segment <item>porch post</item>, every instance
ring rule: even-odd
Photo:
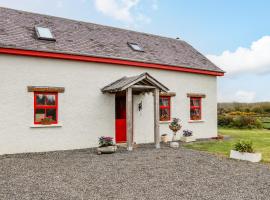
[[[126,121],[127,139],[127,149],[128,151],[132,151],[133,147],[133,121],[132,103],[132,88],[127,88],[126,91]]]
[[[154,132],[155,144],[156,148],[160,148],[160,139],[159,122],[159,89],[157,88],[155,89],[154,90]]]

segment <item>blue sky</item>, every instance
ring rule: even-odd
[[[255,1],[251,0],[173,0],[95,0],[5,0],[0,0],[0,6],[24,10],[91,22],[113,26],[137,30],[143,32],[147,32],[170,37],[179,37],[188,42],[205,55],[215,63],[228,72],[224,78],[219,78],[218,84],[219,92],[219,101],[239,101],[243,102],[264,101],[270,101],[270,93],[267,92],[270,84],[270,28],[269,24],[270,18],[270,1],[264,0]]]

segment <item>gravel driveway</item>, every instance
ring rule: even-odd
[[[205,153],[181,148],[176,150],[167,147],[157,150],[152,147],[146,145],[136,149],[132,152],[122,151],[115,154],[97,156],[92,149],[34,154],[25,154],[0,157],[0,199],[29,199],[33,200],[42,199],[59,199],[63,200],[74,199],[140,199],[200,199],[198,200],[211,199],[217,200],[222,199],[227,200],[250,199],[270,199],[270,169],[268,165],[243,162],[226,159]]]

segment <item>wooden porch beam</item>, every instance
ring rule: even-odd
[[[159,121],[159,95],[160,91],[157,87],[154,91],[154,132],[155,144],[156,148],[160,148],[160,138]]]
[[[132,88],[127,88],[126,91],[126,121],[127,139],[127,149],[128,151],[132,151],[133,147],[133,120],[132,103],[133,105],[132,98]]]
[[[138,89],[153,89],[157,88],[153,86],[141,85],[135,85],[131,86],[131,88]]]

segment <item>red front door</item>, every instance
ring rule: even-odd
[[[117,143],[126,142],[126,100],[125,96],[116,96],[115,99],[115,116],[116,120],[115,124],[116,130],[115,129],[116,137],[115,135],[116,141]]]

